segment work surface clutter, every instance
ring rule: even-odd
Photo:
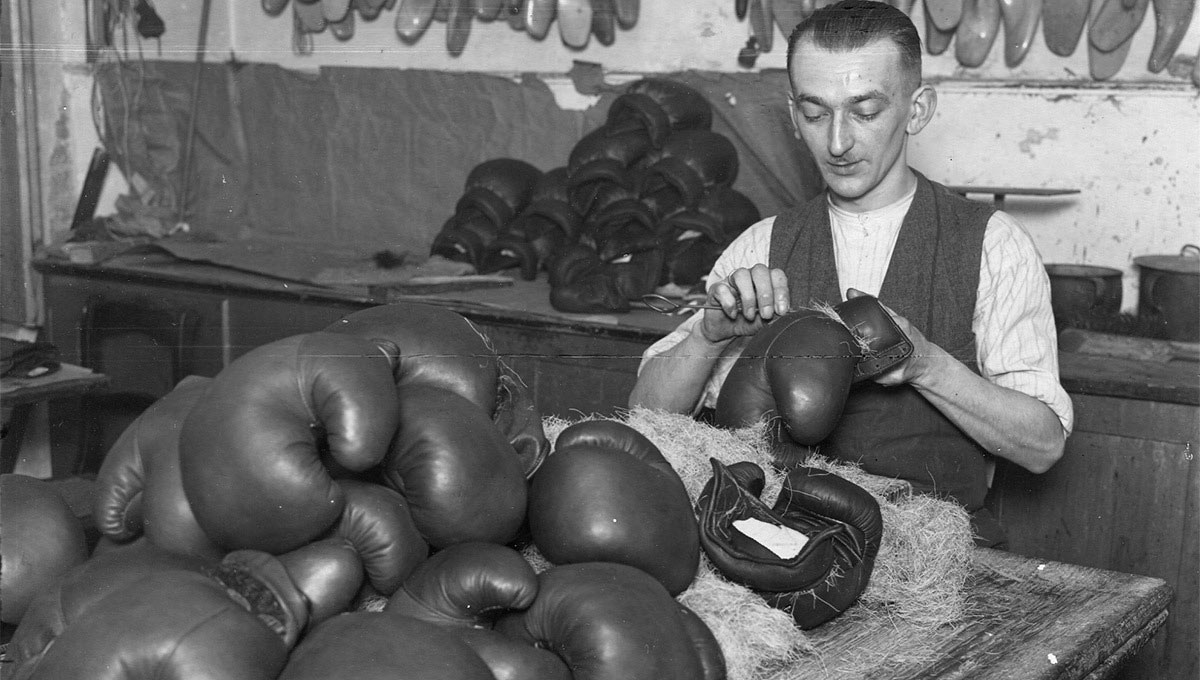
[[[15,630],[5,648],[6,678],[141,677],[158,667],[180,677],[383,677],[696,678],[854,677],[890,653],[866,648],[855,658],[827,658],[810,636],[830,622],[887,628],[909,658],[931,652],[922,639],[972,617],[965,591],[972,569],[972,537],[966,513],[955,504],[909,493],[905,485],[815,457],[788,471],[775,469],[767,424],[724,430],[684,416],[638,409],[614,417],[542,418],[523,383],[465,317],[432,305],[396,304],[355,312],[328,327],[258,347],[212,378],[189,377],[135,420],[110,450],[96,479],[93,519],[101,537],[89,556],[81,524],[49,481],[8,474],[3,479],[3,621]]]

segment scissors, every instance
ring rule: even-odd
[[[717,310],[723,310],[722,306],[714,304],[706,304],[701,300],[695,300],[681,303],[659,294],[644,294],[641,298],[643,303],[652,310],[667,315],[679,315],[698,310],[712,309]],[[741,310],[742,306],[740,298],[737,298],[737,309]]]

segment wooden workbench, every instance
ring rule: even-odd
[[[1173,591],[1163,580],[1036,559],[989,549],[976,549],[968,587],[968,617],[961,625],[944,627],[932,633],[908,631],[903,623],[857,614],[853,607],[846,615],[808,633],[817,653],[776,676],[776,680],[810,680],[825,678],[959,680],[1098,680],[1111,677],[1165,622]]]

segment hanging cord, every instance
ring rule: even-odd
[[[185,211],[187,206],[190,174],[190,164],[193,146],[203,63],[206,46],[208,26],[211,4],[211,0],[203,0],[200,28],[196,55],[193,87],[188,126],[185,139],[185,149],[183,158],[181,190],[178,201],[177,223],[174,231],[187,230],[187,226],[184,220]]]

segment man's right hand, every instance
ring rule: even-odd
[[[727,341],[737,336],[752,335],[772,319],[790,311],[790,298],[786,274],[780,269],[771,269],[761,263],[749,269],[743,268],[735,270],[726,278],[711,286],[708,291],[707,303],[721,306],[721,310],[705,309],[700,331],[707,341],[715,344]]]

